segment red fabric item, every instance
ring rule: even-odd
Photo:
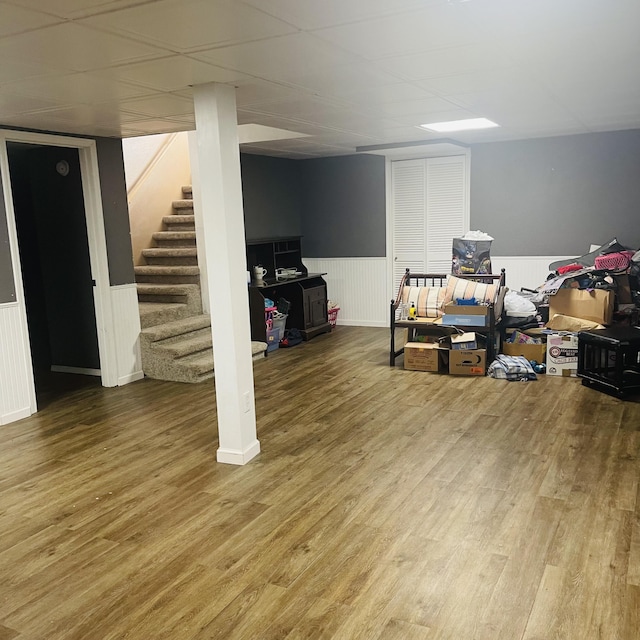
[[[579,270],[584,268],[583,266],[577,263],[574,263],[569,265],[557,268],[557,274],[562,275],[566,273]]]
[[[595,258],[595,268],[599,270],[623,270],[628,268],[635,252],[626,250],[624,251],[602,255]]]

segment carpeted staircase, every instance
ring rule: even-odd
[[[143,250],[142,254],[147,264],[135,267],[141,325],[141,346],[143,370],[146,376],[157,379],[191,383],[201,382],[213,378],[213,357],[210,316],[202,313],[199,270],[197,262],[196,237],[191,187],[182,187],[183,199],[173,202],[173,214],[162,218],[165,230],[152,234],[156,247]],[[252,343],[253,358],[264,357],[266,350],[266,343]]]

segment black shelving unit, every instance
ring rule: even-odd
[[[267,270],[265,278],[260,282],[252,281],[249,287],[249,297],[252,340],[266,342],[266,328],[264,316],[265,297],[277,303],[281,297],[291,302],[286,327],[299,329],[304,339],[309,340],[314,336],[331,331],[327,310],[327,286],[322,273],[309,273],[302,261],[301,237],[288,237],[257,240],[247,242],[247,267],[253,274],[253,267],[260,265]],[[296,277],[276,279],[276,269],[294,269],[299,273]]]

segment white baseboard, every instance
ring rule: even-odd
[[[118,386],[122,386],[124,385],[144,378],[144,374],[143,371],[139,371],[123,376],[118,379]]]
[[[30,408],[27,408],[19,410],[13,412],[0,415],[0,425],[4,425],[28,417],[33,414]]]
[[[382,321],[360,320],[341,320],[339,316],[337,325],[348,326],[353,326],[376,327],[380,327],[389,328],[389,320]]]
[[[256,439],[253,443],[248,446],[244,451],[238,450],[227,449],[220,447],[217,451],[217,462],[226,464],[243,465],[247,463],[260,453],[260,442]]]

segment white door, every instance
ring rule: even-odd
[[[401,278],[407,268],[416,273],[451,273],[452,239],[464,234],[469,229],[469,186],[468,155],[453,156],[395,161],[391,162],[392,268],[393,293],[397,292]]]

